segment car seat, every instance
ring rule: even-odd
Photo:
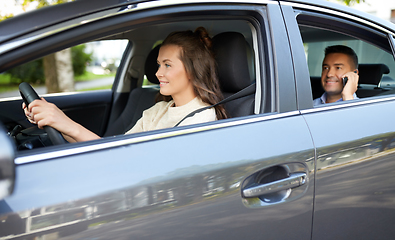
[[[322,89],[321,77],[320,77],[312,76],[314,77],[310,77],[312,93],[313,99],[315,99],[321,97],[324,92],[325,92],[323,88]]]
[[[104,136],[110,136],[114,135],[123,134],[133,127],[136,123],[142,116],[143,111],[149,108],[155,104],[155,99],[159,91],[158,87],[137,87],[130,92],[128,100],[125,106],[123,111],[116,120],[111,123],[110,124],[105,133]],[[157,78],[155,74],[157,70],[157,57],[159,52],[160,44],[150,51],[147,57],[145,62],[144,71],[148,81],[154,84],[159,84],[159,80]]]
[[[383,64],[359,64],[358,68],[359,72],[359,87],[356,93],[358,97],[369,97],[377,95],[382,93],[388,90],[377,86],[379,85],[379,84],[382,79],[383,74],[388,74],[390,71],[387,65]]]
[[[218,66],[218,75],[220,84],[224,97],[227,97],[241,90],[246,88],[255,82],[254,57],[252,49],[241,33],[235,32],[223,32],[213,37],[213,50]],[[255,94],[250,94],[250,95],[230,101],[225,104],[225,108],[231,117],[238,117],[254,114]]]

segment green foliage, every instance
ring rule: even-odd
[[[24,81],[29,83],[36,84],[42,84],[45,82],[43,66],[43,61],[42,59],[38,59],[24,64],[11,69],[5,72],[10,75],[10,83],[13,84],[19,84]]]
[[[72,56],[72,62],[74,74],[75,76],[79,76],[83,75],[86,71],[86,67],[92,60],[92,53],[86,53],[85,50],[86,46],[83,44],[81,45],[75,46],[71,48]]]
[[[347,6],[353,6],[351,5],[362,3],[360,2],[365,2],[365,0],[339,0],[337,1],[345,3]]]
[[[36,2],[38,3],[37,8],[53,5],[64,3],[73,1],[75,0],[23,0],[23,2],[21,2],[18,0],[14,0],[17,6],[18,6],[22,7],[23,11],[26,11],[26,7],[31,3]],[[0,21],[10,18],[14,16],[13,14],[9,14],[5,15],[0,15]]]
[[[40,8],[46,6],[58,4],[68,2],[70,2],[70,0],[53,0],[55,1],[47,0],[24,0],[22,4],[22,6],[25,6],[32,2],[38,2],[38,8]]]
[[[6,15],[0,16],[0,21],[13,17],[13,14],[10,14]]]
[[[19,84],[24,81],[33,84],[45,84],[45,79],[43,65],[43,59],[39,59],[24,64],[16,67],[5,72],[10,76],[10,84]],[[92,53],[85,53],[85,45],[82,44],[71,48],[72,60],[73,71],[75,76],[83,75],[86,71],[86,65],[92,61]]]

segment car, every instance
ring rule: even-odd
[[[0,190],[0,239],[295,239],[394,239],[395,181],[395,105],[394,84],[390,84],[395,78],[395,25],[365,13],[331,2],[315,0],[206,0],[200,1],[98,0],[94,2],[81,0],[44,8],[0,22],[0,73],[73,46],[96,45],[102,50],[119,53],[119,66],[109,89],[46,94],[34,86],[40,96],[55,104],[74,120],[99,135],[101,139],[86,142],[54,144],[46,132],[27,121],[21,108],[22,99],[19,95],[0,98]],[[223,95],[237,98],[223,104],[232,117],[217,121],[124,135],[141,116],[142,112],[154,104],[159,85],[155,81],[157,46],[170,32],[195,29],[200,26],[206,27],[219,50],[216,56]],[[322,94],[320,79],[325,46],[340,44],[352,47],[358,54],[360,82],[357,94],[359,99],[313,106],[313,100]]]

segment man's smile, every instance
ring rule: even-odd
[[[325,83],[328,84],[335,84],[339,82],[339,80],[337,79],[331,78],[329,78],[325,80]]]

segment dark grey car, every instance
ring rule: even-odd
[[[104,138],[98,140],[80,143],[52,145],[46,133],[29,123],[23,114],[20,97],[0,98],[0,119],[2,123],[0,138],[0,239],[150,239],[393,239],[395,199],[395,126],[393,122],[395,105],[394,85],[380,85],[382,78],[386,83],[395,80],[395,25],[339,5],[321,1],[273,1],[269,0],[243,1],[106,1],[77,1],[46,8],[0,22],[0,73],[35,59],[79,44],[123,40],[127,42],[111,89],[46,95],[46,99],[60,107],[67,115]],[[153,105],[158,88],[154,78],[156,62],[154,46],[172,31],[194,29],[199,26],[207,27],[218,49],[226,50],[217,56],[219,77],[224,95],[229,96],[244,89],[254,89],[251,93],[225,104],[232,117],[225,120],[127,135],[123,135],[141,115],[143,110]],[[313,107],[313,99],[323,94],[320,86],[321,64],[325,47],[334,44],[348,45],[356,51],[360,60],[360,85],[356,93],[361,99]]]

